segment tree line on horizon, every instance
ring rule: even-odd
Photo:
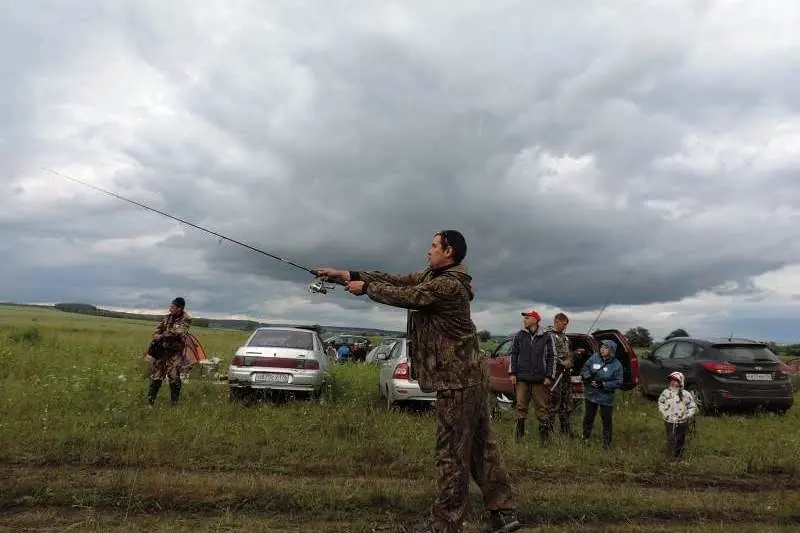
[[[90,304],[68,302],[55,304],[54,308],[61,311],[114,318],[123,318],[141,320],[156,321],[160,319],[161,315],[153,315],[106,310]],[[193,317],[193,326],[208,328],[218,324],[218,327],[228,327],[250,331],[260,326],[267,325],[256,321],[248,320],[220,319],[211,319],[199,317]],[[627,330],[624,334],[627,339],[634,348],[647,349],[651,348],[656,342],[649,330],[642,326],[636,326]],[[360,331],[361,336],[382,335],[397,335],[397,332],[391,332],[368,328],[350,328],[322,326],[314,325],[319,329],[331,332],[353,332]],[[770,349],[777,354],[784,357],[800,357],[800,344],[794,344],[781,346],[774,342],[769,342]],[[690,337],[689,331],[682,328],[677,328],[664,337],[664,341],[677,337]],[[482,329],[477,332],[481,342],[487,342],[500,338],[495,336],[488,329]]]

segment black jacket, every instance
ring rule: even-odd
[[[549,378],[554,381],[556,377],[556,349],[554,339],[552,335],[540,328],[533,334],[525,328],[516,333],[512,341],[509,365],[509,374],[516,375],[518,380],[533,383],[543,383],[545,379]]]

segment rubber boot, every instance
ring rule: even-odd
[[[154,405],[157,396],[159,391],[162,384],[162,380],[151,380],[148,393],[148,401],[151,406]]]
[[[521,440],[524,438],[525,432],[525,419],[518,419],[516,423],[516,440]]]
[[[181,387],[181,382],[179,381],[175,383],[170,383],[170,399],[173,406],[177,405],[179,400]]]

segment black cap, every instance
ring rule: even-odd
[[[467,252],[467,244],[463,235],[458,230],[444,230],[439,232],[439,234],[443,240],[442,245],[451,247],[453,250],[453,259],[458,265],[462,262],[466,256]]]
[[[171,303],[175,305],[181,309],[185,309],[185,302],[184,298],[180,297],[176,297]]]

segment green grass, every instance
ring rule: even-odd
[[[259,530],[348,531],[401,531],[399,524],[424,516],[434,494],[435,469],[433,455],[435,424],[431,413],[385,412],[377,394],[377,367],[355,364],[335,367],[334,401],[324,406],[309,402],[245,407],[229,403],[225,386],[194,378],[184,384],[181,407],[169,408],[165,387],[155,408],[146,406],[147,364],[142,358],[153,326],[140,321],[67,314],[47,309],[0,307],[0,506],[16,510],[0,518],[0,528],[40,527],[52,520],[80,531],[187,530],[192,529]],[[648,523],[648,531],[699,522],[697,531],[722,531],[725,524],[762,524],[760,531],[780,531],[800,521],[799,411],[793,408],[787,415],[724,416],[698,419],[696,437],[689,443],[688,464],[672,466],[663,454],[664,432],[655,404],[630,393],[619,394],[615,414],[615,449],[606,453],[596,442],[586,445],[558,440],[553,448],[541,450],[534,439],[516,444],[509,414],[494,423],[523,513],[530,523],[551,527],[550,531],[606,529],[629,531]],[[195,331],[209,354],[229,362],[234,349],[247,338],[247,332],[201,329]],[[471,523],[478,523],[481,502],[474,490]]]

